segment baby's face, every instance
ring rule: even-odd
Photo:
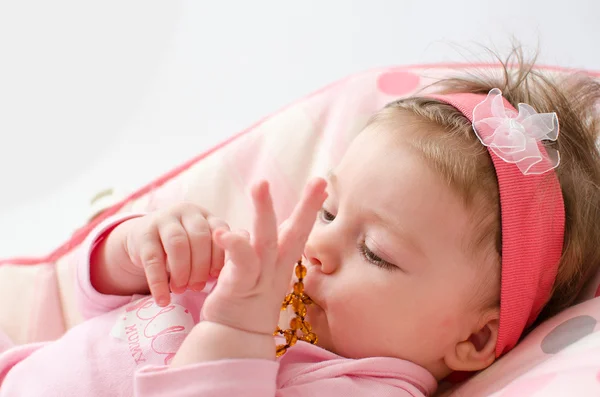
[[[475,297],[481,274],[466,248],[471,229],[468,213],[460,199],[407,143],[405,136],[385,131],[380,127],[365,130],[355,139],[339,165],[330,176],[328,186],[329,196],[310,236],[305,251],[308,274],[305,280],[306,293],[318,304],[309,308],[309,319],[319,338],[319,345],[342,356],[353,358],[380,356],[397,357],[414,362],[436,373],[446,353],[455,348],[456,342],[468,339],[480,313]]]

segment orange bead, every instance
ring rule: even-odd
[[[299,299],[295,299],[292,303],[293,308],[296,314],[297,314],[303,310],[306,310],[304,303],[300,300]]]
[[[286,342],[287,345],[291,346],[293,344],[289,342],[294,339],[297,339],[295,332],[291,330],[286,330],[284,334]]]
[[[312,344],[316,344],[318,342],[318,338],[317,335],[311,332],[302,339],[307,342]]]
[[[290,326],[292,330],[296,330],[300,328],[302,324],[301,323],[300,319],[296,317],[293,317],[290,322]]]
[[[293,289],[295,294],[299,295],[303,294],[304,290],[304,286],[302,282],[296,282],[294,285]]]
[[[312,329],[311,325],[307,322],[306,321],[302,323],[301,327],[301,331],[305,334],[311,333]]]
[[[284,345],[278,345],[276,349],[276,357],[280,357],[284,354],[286,353],[287,349],[288,348]]]
[[[292,294],[288,294],[285,298],[283,302],[282,303],[281,310],[283,311],[291,304],[293,297],[293,295]]]
[[[305,307],[303,303],[301,307],[298,311],[297,314],[297,315],[303,318],[305,317],[307,313],[307,310],[306,305]]]
[[[313,303],[312,299],[307,295],[303,294],[301,298],[302,302],[306,305],[309,305]]]
[[[290,347],[295,345],[298,339],[298,337],[294,334],[292,334],[288,340],[286,337],[286,342]]]
[[[298,264],[295,269],[295,273],[297,278],[300,279],[304,279],[302,278],[306,277],[307,271],[306,267],[301,264]]]

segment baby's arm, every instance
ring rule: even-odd
[[[143,216],[140,214],[130,214],[112,217],[106,220],[93,230],[77,252],[76,273],[76,295],[82,315],[86,319],[111,311],[132,301],[134,294],[112,294],[106,289],[102,287],[98,288],[97,284],[92,282],[92,273],[97,273],[93,276],[97,278],[98,259],[104,262],[102,266],[108,265],[109,260],[113,266],[119,259],[115,257],[114,253],[109,255],[104,251],[109,238],[115,241],[111,236],[113,231],[120,225],[133,218]]]

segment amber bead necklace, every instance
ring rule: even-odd
[[[276,356],[281,357],[291,347],[295,345],[298,340],[304,341],[315,345],[318,341],[317,335],[312,332],[312,328],[305,318],[307,311],[307,306],[313,303],[311,299],[304,293],[304,287],[303,280],[307,273],[307,269],[299,259],[294,270],[298,281],[294,284],[292,292],[286,296],[282,304],[281,310],[284,311],[291,305],[296,315],[290,321],[290,327],[284,331],[278,326],[273,335],[280,335],[284,336],[286,343],[281,345],[277,345],[276,350]]]

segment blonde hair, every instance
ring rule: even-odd
[[[560,134],[557,142],[543,142],[561,153],[561,163],[556,171],[563,193],[566,218],[563,250],[552,294],[538,318],[538,323],[571,305],[586,283],[600,267],[600,156],[596,141],[599,134],[598,104],[600,100],[600,84],[589,76],[582,73],[569,73],[551,78],[549,74],[534,68],[534,62],[526,62],[522,51],[516,47],[501,65],[502,74],[483,70],[465,77],[446,79],[431,86],[437,93],[473,93],[486,94],[493,88],[500,88],[505,98],[515,107],[520,103],[527,103],[540,113],[556,112],[560,123]],[[494,168],[487,150],[476,137],[467,118],[454,107],[435,100],[416,96],[393,102],[373,117],[372,123],[394,123],[409,113],[428,126],[413,144],[427,161],[462,198],[473,214],[476,235],[471,244],[495,257],[497,277],[490,277],[485,289],[493,283],[493,291],[499,291],[499,269],[501,254],[500,209],[498,185]],[[493,305],[499,305],[499,293],[485,301]]]

